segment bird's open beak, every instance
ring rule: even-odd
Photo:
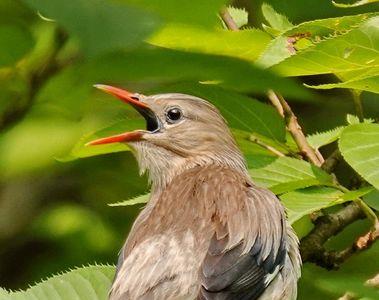
[[[130,104],[145,118],[147,125],[147,131],[153,132],[159,129],[159,121],[156,115],[146,103],[140,101],[140,97],[138,94],[134,94],[125,90],[111,86],[99,84],[97,84],[93,86],[118,98],[124,102]],[[97,145],[113,143],[120,142],[128,142],[141,140],[144,130],[135,130],[135,131],[127,132],[120,134],[116,135],[95,140],[88,143],[85,145]]]

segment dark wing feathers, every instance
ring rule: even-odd
[[[206,256],[202,266],[202,287],[199,295],[199,299],[208,300],[231,300],[239,299],[254,300],[259,298],[275,276],[269,276],[277,273],[283,266],[287,251],[286,247],[285,222],[284,214],[278,200],[274,195],[262,190],[265,194],[265,197],[260,195],[250,201],[259,201],[259,199],[266,201],[271,201],[271,203],[253,203],[256,207],[252,209],[254,211],[255,217],[259,219],[258,215],[264,215],[263,219],[250,223],[257,228],[250,228],[247,231],[245,227],[239,230],[245,230],[247,234],[256,234],[253,244],[249,246],[247,254],[245,250],[246,245],[242,239],[238,244],[231,248],[227,248],[230,233],[222,238],[217,238],[217,233],[213,236]],[[265,204],[275,208],[280,213],[270,212],[264,214]],[[266,248],[270,246],[270,250],[267,254]],[[280,232],[280,234],[275,236],[275,232]],[[237,218],[242,217],[237,214]],[[275,242],[275,238],[280,239]],[[258,188],[255,193],[260,191]],[[271,243],[267,246],[265,243]]]

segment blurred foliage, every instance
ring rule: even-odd
[[[89,140],[140,127],[143,121],[132,109],[94,90],[91,86],[96,83],[110,83],[143,93],[184,92],[208,99],[218,107],[228,122],[247,160],[250,174],[257,184],[267,187],[279,195],[299,236],[304,237],[314,227],[308,215],[319,210],[331,211],[360,197],[374,210],[379,211],[378,161],[379,115],[379,4],[374,1],[370,4],[340,9],[329,0],[294,1],[271,0],[267,1],[238,0],[231,3],[225,0],[208,1],[150,0],[0,0],[0,286],[9,289],[25,288],[31,283],[77,266],[96,264],[113,265],[117,259],[117,254],[140,207],[147,199],[148,187],[146,177],[139,177],[136,163],[127,145],[84,146]],[[372,248],[352,257],[337,271],[328,271],[310,264],[304,266],[299,299],[337,299],[348,291],[360,299],[378,299],[378,290],[365,286],[364,282],[379,272],[379,247],[377,242]],[[337,179],[352,191],[341,189],[328,173],[302,159],[292,138],[286,133],[285,121],[268,102],[266,94],[268,89],[273,89],[286,97],[304,127],[309,143],[327,157],[338,145],[345,160],[336,170]],[[83,294],[104,299],[113,273],[112,266],[89,266],[48,280],[34,287],[29,293],[50,295],[45,299],[55,299],[57,293],[64,299],[71,299],[71,290],[61,291],[66,282],[79,285]],[[370,228],[367,220],[356,222],[327,243],[331,249],[342,249]],[[237,32],[227,31],[217,14],[222,6],[230,4],[236,7],[228,9],[242,30]],[[360,124],[355,109],[357,102],[363,105],[365,118],[372,118]],[[287,157],[277,157],[256,141],[275,148]],[[356,191],[356,184],[350,182],[356,171],[364,185]],[[11,295],[19,299],[29,299],[30,294],[19,292]],[[0,299],[9,299],[8,291],[0,289]]]

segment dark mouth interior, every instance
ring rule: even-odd
[[[159,130],[160,128],[160,123],[158,118],[152,110],[148,108],[144,108],[136,107],[137,111],[143,116],[146,121],[146,130],[150,132],[155,132]]]

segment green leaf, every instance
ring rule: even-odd
[[[127,53],[120,53],[117,55],[110,55],[101,57],[95,62],[88,64],[85,69],[86,75],[91,78],[92,84],[98,82],[120,82],[120,80],[137,82],[142,80],[145,82],[168,83],[188,81],[195,82],[216,81],[221,86],[226,88],[245,92],[248,91],[265,92],[269,89],[274,89],[289,97],[300,98],[309,98],[307,91],[296,83],[256,67],[243,60],[229,57],[185,52],[159,48],[151,48],[141,49]],[[112,68],[108,68],[111,64]]]
[[[340,8],[349,8],[356,7],[372,3],[378,2],[379,0],[360,0],[350,4],[346,4],[334,1],[335,0],[332,0],[333,5]]]
[[[217,29],[212,30],[199,27],[192,27],[187,25],[169,24],[161,30],[156,33],[148,42],[154,45],[173,49],[203,53],[231,56],[251,61],[255,61],[271,40],[270,36],[266,33],[257,29],[249,29],[237,31],[233,31]]]
[[[355,124],[359,124],[361,123],[358,117],[354,115],[350,114],[347,114],[346,116],[346,120],[348,124],[352,125]],[[374,121],[374,119],[370,119],[364,118],[363,123],[373,123]]]
[[[239,28],[240,28],[248,24],[248,12],[243,8],[237,8],[232,6],[228,6],[227,9],[232,18]]]
[[[341,126],[334,128],[334,129],[323,132],[312,134],[307,136],[307,140],[311,147],[315,149],[319,149],[321,147],[329,144],[334,142],[339,139],[341,133],[344,128],[343,126]]]
[[[301,188],[317,185],[328,185],[332,183],[332,176],[321,169],[302,160],[288,157],[281,157],[277,158],[273,157],[253,156],[247,156],[247,160],[249,168],[249,172],[254,181],[259,185],[270,189],[275,193],[279,194]]]
[[[358,172],[364,179],[378,189],[379,187],[379,124],[371,124],[364,123],[360,124],[351,125],[345,128],[342,133],[339,142],[339,148],[344,158],[354,170]]]
[[[360,69],[360,75],[352,78],[343,82],[317,85],[309,85],[305,84],[305,86],[310,88],[317,89],[325,89],[344,88],[353,89],[361,91],[367,91],[375,93],[379,93],[379,67],[375,67],[371,70],[376,72],[369,72],[372,74],[367,75]]]
[[[156,28],[159,22],[156,16],[131,6],[123,4],[112,3],[111,1],[93,0],[72,0],[67,2],[58,0],[22,0],[31,7],[40,12],[45,17],[55,20],[66,29],[70,33],[79,38],[82,47],[88,55],[95,55],[106,51],[136,46]]]
[[[133,4],[133,5],[150,11],[160,16],[167,22],[186,24],[197,25],[195,26],[211,27],[215,26],[219,21],[218,14],[222,6],[226,5],[229,2],[225,0],[214,0],[210,1],[196,0],[189,1],[167,0],[164,1],[160,0],[119,0],[119,1]]]
[[[128,131],[145,128],[144,120],[125,119],[102,129],[91,133],[88,133],[81,138],[78,141],[67,155],[57,159],[60,161],[65,162],[73,160],[79,158],[83,158],[95,156],[104,154],[120,152],[127,151],[131,150],[126,143],[116,143],[100,145],[92,146],[86,144],[91,141],[101,138],[113,135],[122,133]]]
[[[367,194],[373,192],[371,191],[375,190],[372,186],[369,186],[361,188],[360,189],[347,192],[340,198],[347,201],[349,201],[355,200]]]
[[[141,195],[130,199],[115,203],[109,204],[108,205],[113,207],[120,206],[129,206],[139,204],[144,204],[148,202],[150,195],[151,194],[144,194],[146,195]]]
[[[344,31],[336,33],[336,36],[325,37],[316,42],[312,42],[313,45],[303,50],[297,52],[280,63],[272,67],[271,69],[285,76],[293,76],[322,74],[337,73],[355,70],[359,70],[364,71],[379,66],[378,54],[379,48],[379,16],[365,15],[355,16],[355,21],[359,26],[353,27],[351,26]],[[365,20],[359,25],[359,20]],[[311,34],[310,38],[317,38]]]
[[[286,208],[288,215],[288,219],[291,224],[298,220],[304,216],[318,210],[344,202],[341,198],[343,194],[342,192],[336,189],[327,187],[312,187],[306,189],[294,191],[281,195],[280,198]]]
[[[315,53],[323,42],[330,42],[336,38],[345,34],[353,29],[357,29],[358,25],[374,14],[361,14],[363,15],[358,15],[324,19],[310,21],[299,24],[284,32],[273,40],[271,41],[269,45],[257,61],[257,64],[267,68],[278,64],[282,62],[286,64],[286,59],[292,56],[297,57],[298,55],[302,55],[306,56],[308,52],[304,52],[308,48],[312,49],[315,48]],[[317,54],[311,57],[309,63],[312,63],[309,69],[309,74],[315,68],[314,72],[321,67],[315,63],[317,63]],[[295,75],[302,68],[306,68],[308,63],[309,62],[296,62],[301,59],[294,58],[296,64],[301,65],[292,71]],[[285,75],[295,76],[287,70],[280,71]],[[287,64],[292,67],[291,62]],[[332,55],[336,51],[331,51]],[[345,50],[344,55],[348,54]],[[322,61],[320,65],[324,65]],[[349,49],[349,47],[344,47]]]
[[[379,211],[379,190],[375,189],[374,190],[364,196],[363,195],[363,200],[371,207],[378,211]]]
[[[19,60],[33,47],[34,43],[33,37],[30,32],[23,28],[12,25],[1,25],[0,28],[0,67],[11,65]]]
[[[293,24],[284,16],[278,13],[269,5],[263,2],[262,7],[262,11],[263,15],[269,24],[272,28],[279,31],[280,32],[286,31],[292,28]]]
[[[91,266],[79,268],[73,270],[59,275],[56,275],[23,291],[11,292],[7,296],[0,298],[3,300],[27,300],[31,299],[46,300],[54,300],[58,299],[63,300],[70,300],[74,299],[81,300],[104,300],[108,299],[108,294],[114,274],[115,270],[114,266],[107,266],[97,265],[95,266]]]

